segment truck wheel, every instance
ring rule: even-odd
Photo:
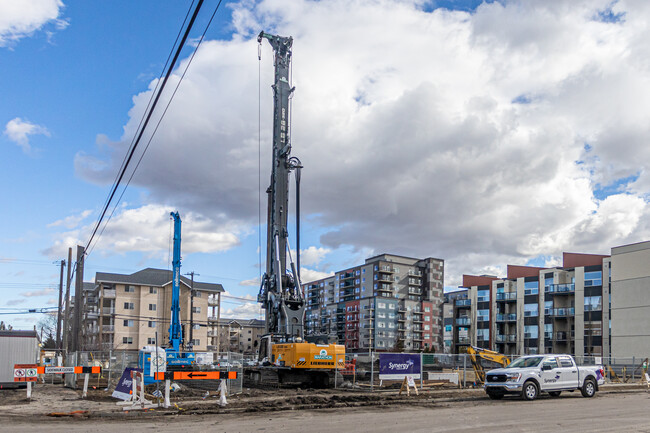
[[[559,397],[561,393],[561,391],[553,391],[548,393],[551,397]]]
[[[596,386],[594,380],[591,378],[587,378],[583,384],[581,391],[583,397],[589,398],[594,396],[596,392]]]
[[[526,382],[525,381],[522,391],[522,397],[523,399],[531,401],[536,399],[538,395],[538,388],[535,382],[531,380]]]

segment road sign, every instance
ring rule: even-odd
[[[37,364],[14,364],[14,382],[35,382],[37,379]]]
[[[92,374],[96,374],[101,373],[101,367],[99,366],[88,367],[82,366],[73,366],[69,367],[37,367],[37,374],[85,374],[83,373]]]
[[[173,380],[208,380],[231,379],[237,379],[237,371],[176,371],[174,372],[168,372],[166,377],[164,373],[158,373],[154,375],[156,380],[164,380],[165,378]]]

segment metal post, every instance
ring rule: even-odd
[[[31,399],[32,389],[32,384],[31,382],[27,382],[27,399]]]
[[[169,408],[170,406],[170,380],[168,377],[165,381],[165,397],[164,406],[165,408]]]
[[[217,341],[216,348],[217,356],[219,356],[220,346],[220,334],[221,330],[220,329],[220,319],[221,299],[221,292],[218,292],[218,297],[217,304],[218,302],[217,309],[217,338],[216,343]]]
[[[463,355],[463,388],[466,388],[466,366],[467,354]]]
[[[371,351],[370,361],[371,363],[371,392],[375,391],[374,390],[374,352]]]
[[[63,277],[65,264],[65,260],[60,260],[60,279],[59,290],[58,309],[57,318],[56,337],[56,341],[55,348],[61,350],[61,335],[62,313],[62,308],[63,286]]]
[[[72,248],[69,248],[68,253],[68,261],[66,286],[65,301],[65,313],[63,331],[63,348],[65,352],[67,358],[67,352],[69,349],[70,337],[69,339],[70,327],[70,297],[71,275]]]
[[[76,352],[80,350],[80,340],[82,312],[83,296],[82,297],[83,289],[83,278],[84,246],[77,246],[77,265],[75,279],[75,297],[74,316],[72,338],[72,351]]]
[[[89,374],[87,373],[86,372],[84,379],[84,383],[82,395],[82,398],[86,398],[87,394],[89,378]]]
[[[190,302],[190,321],[189,342],[189,346],[191,351],[193,348],[193,329],[194,325],[193,320],[194,309],[193,305],[194,295],[194,287],[193,285],[195,272],[193,271],[184,275],[191,275]],[[197,276],[200,274],[196,274]]]

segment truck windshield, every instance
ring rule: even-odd
[[[534,367],[538,366],[543,359],[543,357],[525,357],[517,359],[507,366],[506,368],[525,368]]]

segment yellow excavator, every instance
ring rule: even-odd
[[[484,385],[486,373],[482,361],[484,360],[500,365],[501,367],[505,367],[510,364],[510,358],[506,355],[486,349],[474,346],[468,346],[467,351],[475,373],[477,385]]]

